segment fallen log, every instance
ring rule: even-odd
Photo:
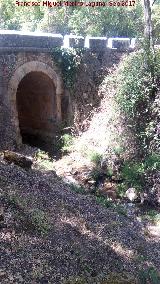
[[[11,151],[7,150],[3,152],[4,156],[4,159],[10,163],[13,163],[21,167],[26,169],[30,169],[33,163],[33,159],[25,156],[24,155]]]

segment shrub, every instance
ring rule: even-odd
[[[145,172],[144,165],[145,164],[141,163],[129,161],[130,162],[125,162],[125,164],[122,169],[122,177],[127,185],[130,187],[135,187],[136,189],[141,191],[145,184],[144,175]]]
[[[72,135],[68,134],[65,134],[62,136],[61,137],[63,147],[62,145],[62,150],[63,152],[67,152],[71,149],[69,148],[71,147],[73,143],[73,139]]]
[[[155,153],[151,153],[153,154],[148,155],[145,160],[144,162],[144,166],[146,170],[160,170],[160,155]]]
[[[146,158],[141,161],[127,161],[125,162],[121,172],[122,179],[124,180],[124,183],[123,183],[118,186],[118,190],[120,195],[123,195],[128,186],[130,187],[134,187],[138,190],[136,191],[141,191],[145,188],[146,182],[147,177],[149,173],[155,170],[160,170],[160,156],[155,153],[153,153],[151,154],[146,156]]]
[[[123,60],[119,67],[117,77],[115,78],[116,82],[116,100],[121,111],[121,115],[125,120],[125,124],[128,129],[135,139],[137,146],[137,150],[138,154],[144,156],[147,152],[150,146],[151,139],[154,139],[155,133],[155,127],[153,111],[153,104],[155,97],[155,93],[157,86],[153,80],[151,71],[147,68],[145,63],[146,55],[144,51],[139,51],[128,56]],[[160,54],[158,51],[156,55],[157,62],[155,66],[155,77],[157,78],[159,75],[159,67]]]

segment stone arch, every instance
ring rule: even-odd
[[[17,98],[17,90],[19,85],[21,81],[25,76],[31,72],[41,72],[46,75],[52,80],[55,87],[56,99],[56,116],[57,122],[60,122],[62,118],[61,111],[61,96],[63,92],[62,81],[60,75],[57,74],[55,70],[51,68],[48,64],[38,61],[31,61],[25,63],[19,67],[15,70],[13,75],[10,80],[8,86],[8,98],[11,111],[11,122],[15,130],[16,134],[16,141],[18,145],[22,143],[22,139],[20,133],[18,114],[17,106],[16,102]]]

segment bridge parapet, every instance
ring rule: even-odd
[[[10,31],[4,30],[6,31],[0,31],[0,51],[5,51],[3,50],[9,51],[11,50],[18,51],[22,50],[27,51],[44,51],[42,52],[48,51],[53,48],[56,47],[61,47],[63,44],[63,36],[59,34],[43,33],[35,33],[33,32],[25,33],[17,31]]]
[[[104,51],[107,49],[117,49],[118,51],[125,50],[134,49],[136,45],[135,39],[125,38],[116,38],[98,37],[94,37],[86,36],[86,38],[81,36],[71,35],[65,35],[64,37],[60,34],[45,33],[35,32],[27,32],[8,30],[0,30],[0,52],[7,51],[27,51],[50,52],[52,48],[58,47],[73,48],[86,48],[92,51]]]

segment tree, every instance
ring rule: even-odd
[[[153,34],[152,24],[151,13],[151,7],[150,0],[143,0],[144,6],[144,16],[145,22],[144,35],[146,42],[147,48],[152,50],[153,51],[154,51]]]
[[[152,17],[151,4],[150,0],[143,0],[144,12],[144,20],[145,18],[144,25],[145,23],[144,30],[144,42],[145,60],[146,68],[148,69],[151,75],[153,88],[152,86],[151,96],[154,98],[155,94],[155,59],[156,61],[154,46],[153,34],[152,21]]]

